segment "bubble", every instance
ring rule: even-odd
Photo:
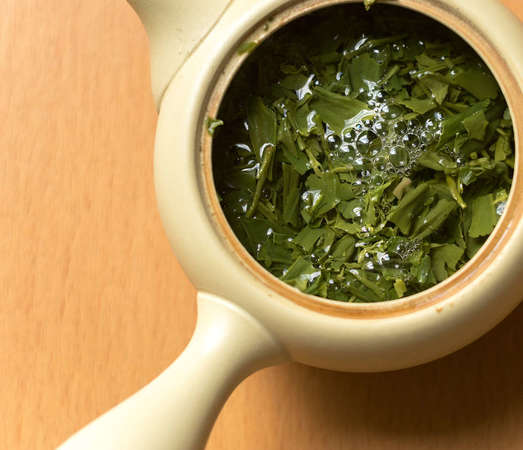
[[[406,46],[404,42],[400,42],[402,43],[393,43],[392,46],[392,56],[395,58],[401,58],[404,54],[404,53]]]
[[[361,157],[357,157],[359,158],[354,159],[354,165],[356,168],[360,168],[364,167],[364,159]]]
[[[386,123],[382,121],[376,121],[373,126],[373,130],[377,135],[381,136],[385,136],[387,133]]]
[[[367,134],[366,132],[361,134],[358,138],[356,143],[358,151],[359,151],[363,154],[369,153],[368,152],[370,144],[370,139],[368,133]]]
[[[385,117],[389,119],[395,119],[399,117],[402,114],[403,110],[400,106],[396,105],[392,105],[382,109],[382,111]]]
[[[433,142],[434,138],[433,134],[430,133],[426,131],[423,131],[420,135],[420,139],[422,143],[427,144],[431,144],[429,143]]]
[[[352,145],[345,144],[340,147],[340,149],[343,153],[345,157],[349,159],[353,159],[357,157],[357,153],[356,148],[354,145]]]
[[[387,159],[382,155],[380,155],[375,158],[374,159],[374,164],[375,168],[381,171],[384,171],[386,168],[387,163]]]
[[[356,144],[358,151],[362,154],[368,154],[372,150],[380,147],[380,140],[378,136],[374,132],[370,131],[365,131],[359,135],[357,139]]]
[[[371,170],[373,167],[372,161],[371,159],[367,157],[362,157],[364,169],[368,171],[364,174],[365,178],[366,178],[370,177],[370,173],[368,170]]]
[[[433,131],[437,129],[438,127],[436,122],[432,118],[428,118],[425,123],[425,128],[428,130]]]
[[[389,159],[393,166],[397,168],[402,168],[407,166],[409,161],[409,156],[408,152],[404,147],[400,146],[394,146],[389,151]]]
[[[385,97],[385,95],[383,91],[379,90],[380,91],[376,91],[374,97],[377,101],[383,101]]]
[[[411,129],[418,128],[420,125],[420,121],[414,118],[407,121],[407,126]]]
[[[403,122],[399,122],[395,123],[393,127],[395,132],[398,134],[402,134],[406,132],[407,130],[407,123],[402,121]]]
[[[327,143],[328,141],[329,148],[333,149],[338,148],[341,144],[341,139],[338,135],[334,134],[332,134],[327,137]]]
[[[345,142],[354,142],[357,136],[357,134],[356,130],[352,129],[348,130],[346,130],[343,135],[343,138]]]
[[[413,148],[413,149],[418,147],[419,145],[419,139],[416,135],[411,133],[404,136],[402,140],[403,144],[408,147]]]
[[[390,261],[390,259],[391,259],[389,254],[384,252],[378,252],[377,255],[378,263],[381,265]]]
[[[442,112],[438,111],[435,111],[433,115],[434,119],[439,122],[440,120],[441,122],[444,118],[444,114]]]
[[[380,185],[383,184],[384,180],[382,175],[378,173],[379,174],[376,174],[372,175],[371,180],[372,184],[376,185]]]

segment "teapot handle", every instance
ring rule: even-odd
[[[157,109],[159,109],[164,91],[173,77],[183,65],[187,59],[219,21],[233,0],[128,0],[140,18],[144,25],[150,41],[151,67],[151,80],[153,94]]]
[[[214,422],[222,406],[231,392],[245,377],[262,368],[280,363],[288,359],[286,352],[266,328],[247,312],[230,302],[210,294],[199,292],[198,297],[198,321],[192,340],[179,358],[156,379],[132,396],[80,430],[60,446],[57,450],[203,450]]]

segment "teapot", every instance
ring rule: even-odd
[[[341,303],[304,294],[279,281],[254,261],[236,238],[222,213],[212,176],[212,138],[206,131],[205,118],[216,116],[226,88],[248,55],[237,52],[243,42],[260,42],[296,18],[330,5],[355,2],[348,0],[128,0],[145,26],[150,42],[152,91],[159,113],[154,155],[155,181],[158,206],[170,244],[197,290],[198,318],[193,338],[179,358],[150,384],[75,434],[58,448],[65,450],[190,450],[203,448],[217,415],[229,395],[242,380],[259,369],[290,360],[330,370],[364,372],[389,371],[418,365],[454,352],[481,336],[507,316],[520,302],[523,296],[523,161],[520,154],[523,145],[523,25],[496,0],[477,0],[473,3],[456,0],[386,0],[379,2],[414,10],[445,24],[469,43],[483,59],[497,79],[509,105],[515,129],[516,155],[513,186],[505,211],[492,235],[472,260],[450,278],[428,290],[403,299],[373,304]]]

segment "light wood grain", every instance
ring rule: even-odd
[[[139,21],[123,0],[2,0],[0,20],[0,315],[0,449],[52,449],[72,432],[146,383],[170,363],[187,343],[195,323],[195,293],[168,246],[155,205],[152,176],[152,146],[156,119],[149,88],[147,41]],[[220,416],[209,442],[208,450],[277,449],[518,449],[523,447],[523,330],[523,306],[492,332],[469,347],[445,359],[418,368],[387,374],[362,375],[333,373],[293,364],[268,369],[251,376],[232,395]],[[523,5],[520,0],[505,1],[523,17]]]

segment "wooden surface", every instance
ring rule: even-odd
[[[137,18],[123,0],[3,0],[0,4],[0,368],[0,449],[52,449],[72,432],[152,379],[178,355],[189,339],[195,320],[195,292],[170,251],[156,210],[152,177],[152,149],[155,114],[150,95],[146,36]],[[519,307],[508,319],[481,340],[454,355],[422,367],[388,374],[341,374],[290,364],[261,371],[248,379],[231,396],[219,418],[208,445],[208,450],[337,449],[523,449],[523,307]],[[521,17],[523,12],[522,0],[508,1]]]

